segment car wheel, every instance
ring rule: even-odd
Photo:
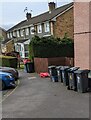
[[[6,87],[5,83],[2,81],[2,89],[3,91]]]

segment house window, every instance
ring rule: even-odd
[[[28,57],[29,56],[29,52],[25,52],[25,57]]]
[[[16,36],[16,34],[14,30],[13,32],[13,36]]]
[[[12,38],[12,33],[10,31],[10,38]]]
[[[10,37],[8,32],[7,37],[8,39]]]
[[[49,30],[49,22],[45,22],[47,23],[44,23],[44,26],[45,32],[49,32],[50,28]]]
[[[20,37],[19,30],[17,32],[17,37]]]
[[[26,44],[24,45],[25,57],[28,57],[29,54],[28,47],[30,45]]]
[[[35,30],[33,25],[30,29],[31,34],[34,34]]]
[[[29,35],[29,28],[26,28],[25,31],[26,35]]]
[[[37,29],[38,33],[42,33],[42,27],[40,23],[37,27]]]
[[[24,30],[22,28],[21,32],[21,36],[24,36]]]
[[[28,51],[28,46],[30,45],[26,44],[24,46],[25,51]]]
[[[20,53],[21,49],[21,45],[18,45],[18,50]]]

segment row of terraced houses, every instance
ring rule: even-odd
[[[73,3],[70,3],[57,8],[55,3],[54,2],[50,2],[49,4],[48,2],[48,7],[49,7],[48,11],[37,16],[32,17],[32,14],[27,12],[26,15],[26,20],[24,20],[14,26],[7,31],[7,39],[2,42],[3,45],[2,50],[8,52],[12,50],[13,51],[14,46],[11,44],[15,44],[15,50],[19,52],[20,52],[21,58],[29,57],[28,56],[28,45],[31,40],[31,39],[34,35],[38,35],[40,37],[44,37],[53,35],[55,37],[60,37],[60,38],[64,37],[65,33],[67,33],[68,37],[72,38],[73,39],[74,24],[73,15]]]
[[[5,45],[6,49],[5,50],[9,52],[9,49],[6,48],[12,48],[12,43],[16,44],[15,45],[15,49],[21,53],[21,57],[23,58],[27,57],[28,53],[27,45],[28,45],[34,35],[37,35],[41,37],[44,37],[53,35],[53,36],[62,38],[66,32],[70,38],[74,39],[74,66],[79,66],[83,69],[91,69],[91,25],[90,27],[91,21],[91,3],[90,1],[86,2],[82,2],[74,0],[74,3],[70,3],[62,6],[58,8],[56,8],[56,4],[53,2],[51,2],[47,5],[49,5],[49,10],[46,12],[37,16],[32,17],[31,13],[27,13],[26,15],[27,19],[23,21],[22,21],[8,30],[7,33],[7,38],[6,40],[2,42],[3,48]],[[24,52],[21,52],[22,51]]]

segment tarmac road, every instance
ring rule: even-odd
[[[5,99],[2,104],[2,114],[3,118],[89,118],[89,94],[87,93],[78,93],[71,90],[67,90],[65,86],[64,86],[60,83],[55,83],[51,82],[49,78],[41,78],[35,73],[29,74],[31,73],[26,73],[23,71],[19,71],[20,73],[20,83],[16,90]]]

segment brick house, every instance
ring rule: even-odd
[[[1,38],[6,39],[7,35],[6,30],[0,27],[0,37],[3,37]]]
[[[53,35],[55,37],[60,37],[60,38],[64,37],[65,33],[67,33],[68,37],[72,38],[73,39],[74,26],[73,9],[73,3],[70,3],[65,5],[58,8],[56,8],[56,6],[54,2],[50,2],[49,4],[48,2],[49,7],[49,11],[46,12],[37,16],[32,17],[31,13],[26,13],[26,15],[27,19],[23,21],[22,21],[8,30],[7,33],[7,38],[9,39],[13,39],[15,44],[15,47],[16,51],[20,52],[23,51],[23,53],[21,53],[21,57],[23,58],[28,57],[28,50],[26,55],[25,47],[29,44],[29,43],[31,39],[34,35],[38,35],[40,37],[44,37]],[[24,52],[25,50],[25,54]],[[17,49],[18,48],[20,49]]]
[[[3,48],[6,46],[2,45],[2,41],[3,41],[7,38],[7,34],[6,30],[0,27],[0,52],[2,52],[2,48]]]
[[[9,53],[13,51],[14,51],[14,43],[13,39],[6,38],[3,42],[2,40],[1,48],[1,52],[4,53]]]

